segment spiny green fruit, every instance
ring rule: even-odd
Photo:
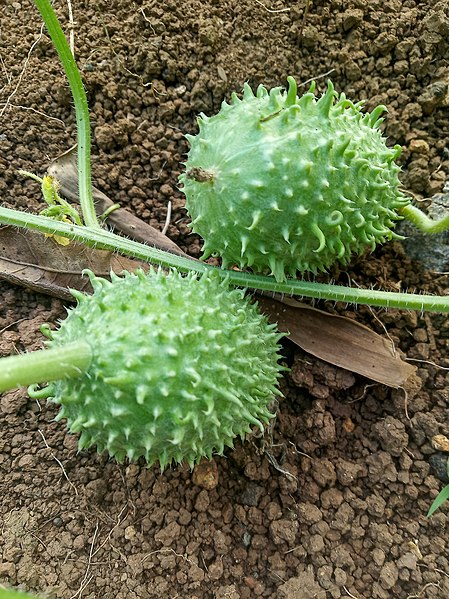
[[[49,348],[62,347],[79,340],[90,343],[93,356],[89,368],[77,378],[57,381],[51,384],[52,401],[62,406],[56,420],[66,418],[70,432],[81,432],[79,448],[95,445],[99,451],[106,450],[119,461],[144,457],[149,465],[159,461],[162,468],[172,462],[187,461],[191,466],[203,456],[211,457],[213,451],[221,455],[225,446],[233,446],[233,438],[247,434],[253,425],[261,428],[273,415],[269,409],[270,402],[278,394],[277,383],[282,368],[278,363],[278,342],[281,336],[240,290],[230,288],[217,273],[183,276],[172,270],[167,276],[161,271],[150,270],[147,274],[140,272],[106,280],[89,273],[94,290],[93,296],[72,291],[78,302],[48,342]]]
[[[378,127],[385,107],[380,105],[370,113],[361,113],[363,102],[355,104],[342,94],[338,97],[330,81],[324,96],[317,100],[314,94],[314,83],[306,94],[298,99],[296,81],[290,76],[288,92],[279,87],[268,91],[260,85],[255,95],[246,83],[242,99],[233,93],[230,104],[223,102],[220,113],[209,118],[203,114],[198,119],[199,135],[187,137],[190,143],[186,171],[180,177],[193,230],[204,238],[203,259],[213,255],[221,256],[223,266],[251,267],[255,272],[272,273],[279,282],[301,271],[324,271],[337,260],[346,265],[351,256],[397,236],[392,230],[399,216],[397,210],[409,202],[399,191],[398,167],[394,162],[400,152],[400,147],[388,148]]]

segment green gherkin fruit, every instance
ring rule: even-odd
[[[299,272],[327,270],[336,260],[346,265],[351,256],[397,236],[393,231],[399,209],[410,202],[399,191],[398,167],[394,161],[400,153],[400,147],[388,148],[378,127],[385,107],[380,105],[370,113],[361,113],[362,102],[355,104],[342,95],[338,96],[330,82],[324,95],[317,100],[312,86],[308,93],[298,98],[295,80],[289,76],[289,89],[275,88],[269,92],[260,85],[255,95],[247,84],[241,100],[233,93],[230,104],[224,102],[219,113],[212,117],[200,115],[198,136],[187,136],[190,143],[186,171],[180,177],[193,230],[204,238],[203,259],[213,255],[221,255],[223,267],[248,267],[257,272],[272,273],[279,282]]]
[[[81,432],[79,448],[95,445],[99,451],[106,450],[120,462],[126,457],[133,460],[143,456],[149,465],[158,461],[163,469],[169,463],[187,461],[191,466],[203,456],[211,457],[213,452],[221,454],[226,446],[232,446],[234,437],[245,435],[254,425],[260,428],[273,416],[269,409],[270,402],[278,394],[277,383],[282,368],[278,363],[278,342],[281,336],[240,290],[231,290],[216,273],[182,276],[174,270],[167,275],[160,271],[126,273],[123,279],[113,275],[111,282],[89,274],[94,290],[93,296],[73,291],[78,303],[52,336],[49,347],[62,347],[79,340],[89,342],[93,356],[89,367],[79,378],[55,381],[51,386],[54,402],[62,405],[57,419],[66,418],[70,432]]]

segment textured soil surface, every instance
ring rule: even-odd
[[[390,338],[418,367],[413,387],[407,395],[319,361],[284,342],[284,356],[291,370],[283,379],[277,419],[263,439],[251,439],[191,472],[187,466],[168,470],[147,469],[143,463],[121,465],[93,451],[77,452],[77,439],[65,433],[63,423],[54,423],[55,408],[28,398],[23,389],[0,397],[0,582],[64,599],[221,599],[434,598],[449,597],[448,505],[427,520],[426,511],[443,484],[448,445],[436,446],[434,436],[449,435],[449,320],[444,316],[321,305],[317,307],[346,314]],[[302,82],[315,78],[321,93],[328,77],[353,100],[366,99],[368,109],[383,102],[390,112],[383,126],[391,144],[402,144],[403,186],[419,200],[441,192],[449,171],[448,68],[449,10],[448,0],[312,0],[305,15],[306,2],[271,0],[73,1],[75,50],[92,108],[94,182],[106,194],[160,230],[164,226],[169,199],[173,210],[167,235],[189,254],[198,258],[202,241],[191,234],[177,180],[187,148],[184,133],[195,133],[197,113],[213,114],[231,91],[242,89],[243,83],[282,85],[290,74]],[[75,142],[74,114],[68,87],[54,51],[31,1],[0,0],[0,192],[3,205],[35,211],[42,208],[37,184],[16,174],[20,168],[43,174],[48,163]],[[447,261],[435,272],[407,254],[407,245],[395,242],[332,273],[334,281],[394,290],[411,289],[447,294]],[[39,348],[44,343],[38,325],[65,317],[62,301],[0,282],[1,355]],[[67,31],[69,7],[62,1],[55,4]]]

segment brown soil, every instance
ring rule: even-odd
[[[285,343],[285,357],[292,370],[281,383],[284,395],[276,422],[264,439],[249,440],[191,473],[186,466],[160,472],[141,463],[120,465],[92,451],[76,452],[77,440],[54,421],[54,408],[29,399],[23,389],[1,396],[0,485],[0,582],[67,599],[222,599],[401,598],[442,598],[449,597],[448,506],[427,520],[425,512],[443,484],[446,456],[433,449],[432,437],[449,433],[448,317],[341,307],[337,309],[389,336],[419,366],[414,392],[395,391],[324,364]],[[196,131],[195,116],[201,111],[212,115],[232,90],[241,90],[243,83],[279,85],[291,74],[301,82],[315,77],[322,92],[329,72],[336,87],[354,99],[367,98],[368,109],[381,102],[390,110],[384,127],[391,143],[402,144],[403,185],[419,197],[440,191],[449,170],[447,95],[449,20],[448,0],[314,0],[304,20],[304,2],[265,0],[73,1],[76,52],[92,107],[95,185],[155,227],[163,228],[169,198],[174,208],[168,235],[192,256],[199,256],[200,241],[190,234],[177,179],[187,147],[183,134]],[[1,18],[0,119],[0,187],[2,204],[35,211],[41,207],[37,185],[16,175],[19,167],[42,174],[48,163],[75,142],[74,114],[69,91],[54,51],[31,1],[0,1]],[[442,293],[448,284],[445,275],[432,273],[406,255],[403,244],[395,243],[353,263],[349,271],[332,273],[339,282]],[[2,283],[0,312],[1,354],[40,348],[39,323],[65,317],[62,302]],[[67,24],[67,3],[57,2],[60,18]]]

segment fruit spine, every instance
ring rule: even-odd
[[[255,272],[272,273],[279,282],[299,272],[326,270],[337,260],[346,265],[351,256],[397,236],[393,230],[399,209],[410,202],[399,191],[398,166],[393,162],[400,152],[400,147],[388,148],[378,127],[385,107],[380,105],[367,115],[361,112],[362,102],[355,104],[342,94],[338,97],[330,81],[324,96],[317,100],[314,94],[314,83],[306,94],[298,99],[296,81],[290,76],[288,92],[279,87],[268,91],[260,85],[255,95],[246,83],[242,100],[234,93],[229,104],[224,101],[219,114],[209,118],[203,114],[198,118],[199,130],[198,136],[187,136],[191,145],[185,171],[180,177],[193,230],[204,238],[203,258],[219,254],[224,267],[251,267]]]
[[[240,290],[232,289],[216,274],[182,276],[174,270],[167,275],[151,270],[146,274],[139,272],[106,280],[89,274],[94,290],[91,296],[74,291],[78,304],[52,335],[48,345],[52,348],[63,347],[78,340],[88,341],[92,351],[91,366],[77,378],[56,381],[47,388],[52,401],[62,406],[56,420],[66,418],[70,432],[80,433],[79,448],[97,445],[98,451],[106,450],[120,462],[126,457],[133,461],[143,455],[149,465],[159,461],[162,468],[171,463],[186,460],[191,466],[203,456],[211,457],[213,452],[221,454],[226,446],[232,446],[235,436],[244,436],[254,426],[261,428],[273,416],[268,406],[277,394],[277,380],[283,367],[278,364],[278,341],[281,337]]]

